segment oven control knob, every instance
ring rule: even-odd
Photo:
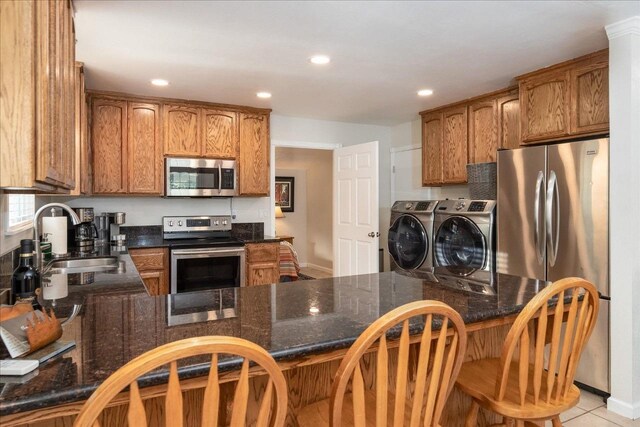
[[[168,223],[169,227],[173,227],[174,226],[174,222],[175,221],[172,220],[168,221]]]
[[[215,226],[218,226],[219,224],[219,220],[215,220],[214,223]]]
[[[227,220],[223,220],[222,223],[223,226],[225,226],[229,223],[228,222]]]
[[[182,227],[181,226],[183,225],[183,221],[181,220],[178,221],[178,226]]]

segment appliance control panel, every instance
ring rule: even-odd
[[[401,212],[432,213],[434,210],[438,202],[436,201],[396,201],[391,209],[395,212]]]
[[[163,217],[163,232],[166,233],[180,232],[201,231],[227,231],[231,230],[231,216],[172,216],[170,217]]]
[[[437,212],[464,213],[475,213],[479,214],[484,213],[491,213],[495,208],[496,202],[492,200],[477,200],[455,199],[453,200],[443,200],[438,203]]]

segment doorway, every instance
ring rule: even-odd
[[[274,234],[291,242],[297,255],[303,277],[320,278],[333,277],[333,207],[334,199],[332,185],[333,163],[333,147],[314,148],[283,146],[274,143],[274,166],[275,186],[273,194],[274,204],[281,206],[282,217],[276,214]]]

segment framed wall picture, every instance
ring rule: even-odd
[[[283,212],[294,212],[295,178],[293,177],[278,177],[278,175],[275,179],[275,202],[276,206],[280,206]]]

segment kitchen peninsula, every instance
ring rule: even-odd
[[[362,331],[377,318],[396,307],[416,300],[431,299],[446,302],[462,315],[468,329],[469,339],[467,359],[499,355],[504,336],[516,316],[524,306],[547,282],[491,273],[480,276],[475,273],[465,278],[447,270],[439,270],[432,274],[425,273],[410,275],[393,272],[260,286],[215,290],[164,296],[149,296],[141,282],[130,283],[122,289],[105,288],[104,293],[98,285],[70,285],[68,298],[57,301],[56,310],[63,318],[73,304],[83,304],[80,314],[65,327],[63,339],[76,341],[77,347],[58,360],[40,367],[36,377],[22,383],[3,383],[0,395],[0,423],[4,426],[23,426],[70,425],[84,402],[103,380],[130,360],[147,351],[166,343],[189,337],[208,335],[227,335],[247,339],[267,349],[279,363],[287,378],[289,389],[288,425],[298,425],[294,415],[299,408],[329,395],[333,376],[342,356]],[[185,394],[185,405],[201,405],[208,366],[207,360],[188,359],[180,365],[181,386]],[[141,377],[142,393],[154,426],[162,421],[162,389],[168,373],[160,371]],[[455,389],[450,398],[441,425],[460,425],[470,401]],[[224,359],[220,361],[223,409],[232,397],[233,383],[239,364],[237,360]],[[102,425],[121,425],[126,416],[125,399],[117,398],[105,412]],[[495,418],[481,415],[481,425],[491,424]],[[372,364],[365,377],[370,383],[376,366]],[[416,322],[412,327],[412,334],[418,334],[423,326]],[[187,417],[199,417],[197,410],[186,410]],[[260,385],[261,378],[253,376],[254,388]],[[198,425],[196,419],[189,418],[189,425]],[[129,262],[127,268],[136,268]]]

